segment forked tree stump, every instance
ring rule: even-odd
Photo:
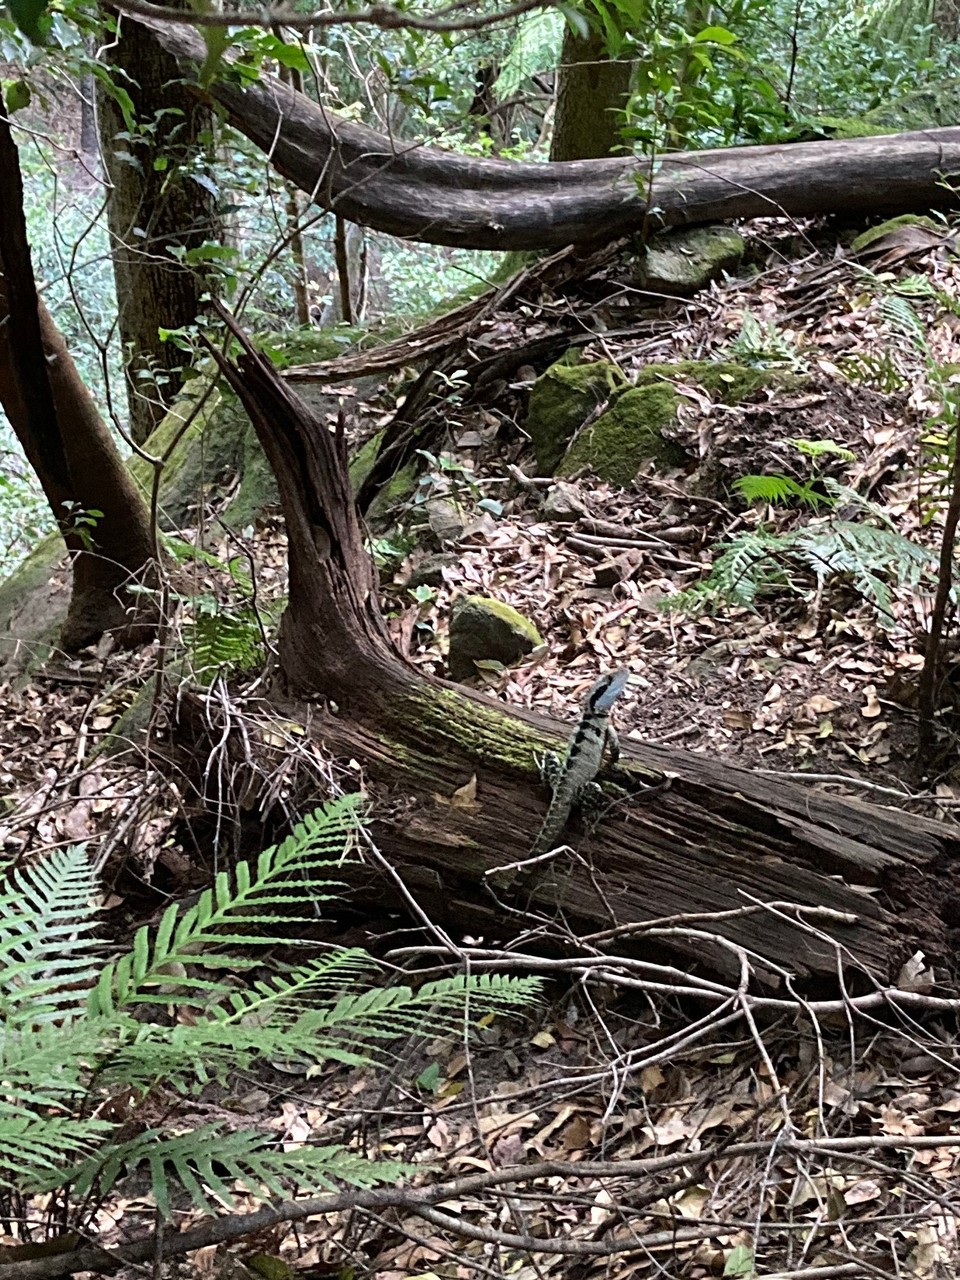
[[[427,678],[402,660],[391,645],[348,484],[345,440],[325,427],[222,312],[244,349],[235,365],[218,355],[222,370],[247,409],[278,481],[289,541],[290,601],[280,626],[277,692],[289,713],[309,704],[310,730],[331,756],[361,762],[373,796],[373,835],[432,919],[487,938],[516,931],[518,903],[499,902],[483,872],[524,858],[539,827],[547,803],[533,757],[546,746],[560,747],[570,728],[496,703],[478,693]],[[838,979],[838,967],[887,982],[918,946],[932,963],[950,956],[960,845],[953,827],[734,768],[704,755],[630,743],[609,779],[636,794],[617,803],[591,838],[574,838],[577,849],[561,905],[564,916],[580,934],[632,922],[695,912],[709,917],[700,925],[804,979]],[[655,944],[683,963],[729,974],[737,959],[729,950],[681,932]],[[826,908],[837,917],[792,918],[789,911],[736,915],[710,925],[710,918],[753,901]],[[556,908],[548,881],[529,905],[550,915]],[[453,803],[453,795],[476,778],[476,802]]]

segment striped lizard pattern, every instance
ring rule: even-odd
[[[630,672],[623,668],[603,675],[592,685],[584,700],[581,717],[568,742],[566,753],[562,761],[553,753],[546,753],[540,769],[552,788],[552,798],[540,831],[530,851],[530,856],[537,856],[547,852],[556,846],[565,829],[574,808],[580,805],[599,772],[606,752],[612,764],[619,758],[619,745],[616,734],[609,721],[611,709],[626,687]]]

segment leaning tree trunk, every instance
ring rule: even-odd
[[[189,86],[196,96],[215,99],[229,121],[269,155],[272,164],[319,205],[359,224],[405,238],[472,249],[552,249],[573,243],[604,241],[655,225],[700,224],[724,219],[845,213],[900,213],[958,206],[958,196],[947,176],[960,170],[960,128],[931,129],[903,135],[683,153],[659,157],[647,206],[649,161],[642,157],[527,164],[461,156],[418,143],[405,146],[373,129],[343,120],[269,75],[246,87],[222,74],[207,87]],[[153,19],[136,19],[190,76],[204,59],[207,48],[191,29]]]
[[[405,663],[392,648],[379,607],[375,574],[363,544],[347,477],[345,441],[325,428],[236,329],[244,348],[237,367],[217,357],[249,413],[278,480],[289,543],[290,594],[279,635],[279,689],[296,704],[323,702],[328,709],[309,717],[327,753],[362,762],[367,779],[392,801],[374,812],[374,835],[433,918],[475,932],[502,933],[512,905],[485,886],[484,871],[524,858],[541,821],[545,802],[533,762],[536,751],[555,743],[558,725],[502,706],[476,693],[427,678]],[[960,839],[941,825],[753,776],[703,756],[629,743],[616,780],[638,793],[585,845],[593,861],[574,860],[561,907],[582,933],[626,923],[701,911],[709,918],[756,900],[778,907],[717,921],[710,929],[802,977],[833,977],[839,969],[861,968],[884,979],[915,946],[877,891],[907,895],[924,876],[960,855]],[[734,962],[730,953],[688,929],[666,929],[655,945],[726,973]],[[943,887],[943,919],[929,910],[923,946],[928,957],[948,950],[949,895]],[[936,881],[926,880],[926,892],[936,897]],[[556,908],[546,889],[540,905]],[[464,798],[475,778],[476,800]]]
[[[79,649],[111,629],[136,642],[147,638],[153,622],[149,597],[129,595],[126,588],[153,581],[155,547],[148,511],[87,388],[80,377],[64,341],[36,292],[23,215],[23,196],[18,157],[8,121],[0,115],[0,402],[39,481],[72,558],[72,594],[60,641],[67,650]]]
[[[117,297],[119,331],[125,359],[131,436],[142,443],[162,418],[181,387],[184,353],[174,342],[162,341],[160,329],[175,330],[192,324],[201,313],[210,284],[198,266],[183,265],[182,254],[209,242],[220,243],[224,235],[212,182],[197,168],[204,152],[210,153],[214,117],[208,106],[187,94],[175,60],[140,26],[121,17],[117,38],[108,48],[111,72],[119,88],[131,98],[137,129],[132,130],[115,97],[103,90],[97,103],[102,149],[111,188],[107,209]]]

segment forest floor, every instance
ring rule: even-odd
[[[630,735],[717,754],[754,769],[843,775],[867,800],[879,785],[894,789],[932,816],[949,812],[960,796],[955,750],[948,750],[932,790],[923,784],[916,761],[916,697],[924,624],[937,574],[891,558],[881,594],[870,597],[865,566],[824,561],[818,582],[815,549],[806,563],[778,548],[768,554],[783,580],[769,579],[749,609],[721,596],[701,610],[675,606],[732,540],[764,530],[776,538],[850,518],[889,527],[936,555],[943,485],[938,390],[929,383],[931,365],[952,373],[960,356],[957,316],[922,295],[929,285],[956,299],[959,269],[946,251],[902,256],[898,269],[867,273],[843,256],[834,234],[801,244],[802,256],[788,257],[775,228],[753,226],[753,255],[767,264],[753,276],[719,285],[688,302],[666,302],[659,313],[665,332],[637,341],[602,336],[583,355],[617,362],[627,375],[651,363],[730,358],[802,374],[803,390],[774,391],[737,407],[714,404],[692,385],[673,437],[687,448],[691,464],[672,475],[648,474],[624,492],[584,478],[575,485],[588,517],[571,525],[543,521],[538,510],[542,489],[519,490],[504,469],[505,455],[533,474],[521,435],[504,447],[504,424],[524,420],[515,390],[471,413],[452,404],[453,458],[504,511],[496,517],[477,510],[435,595],[412,605],[403,585],[422,548],[397,572],[389,598],[397,612],[394,634],[414,660],[443,675],[447,621],[454,598],[465,590],[506,600],[537,625],[547,645],[528,665],[484,677],[500,697],[571,718],[577,698],[598,670],[626,664],[635,675],[618,719]],[[803,485],[828,476],[850,491],[832,512],[804,510],[794,502],[748,504],[729,496],[730,485],[746,476],[785,476]],[[907,341],[889,296],[906,280],[925,331],[926,352]],[[701,497],[696,484],[699,449],[712,451],[727,500]],[[523,329],[512,316],[489,345],[518,344],[538,331],[523,307]],[[612,268],[605,321],[614,328],[616,301],[637,305]],[[436,488],[463,496],[467,484],[451,468],[435,477]],[[660,550],[636,550],[625,572],[611,563],[649,538],[663,538]],[[599,520],[609,549],[584,547]],[[744,318],[763,331],[752,343],[744,337]],[[837,447],[812,459],[804,442]],[[878,247],[897,262],[895,239]]]
[[[523,432],[523,379],[482,404],[449,401],[450,450],[400,516],[405,536],[424,528],[423,496],[455,496],[466,517],[437,585],[412,595],[404,583],[428,549],[420,545],[384,575],[384,603],[396,641],[413,662],[442,675],[450,604],[464,590],[508,601],[536,623],[547,644],[520,668],[483,673],[492,695],[568,719],[597,671],[627,664],[635,677],[619,718],[622,733],[788,774],[817,775],[868,800],[954,821],[960,788],[954,751],[928,786],[916,765],[916,684],[935,575],[890,569],[817,574],[794,558],[753,608],[719,603],[698,614],[663,607],[698,581],[730,537],[764,531],[783,536],[832,517],[825,511],[702,497],[687,484],[702,447],[719,456],[725,485],[744,476],[783,474],[802,484],[826,475],[852,490],[843,513],[870,514],[936,555],[944,472],[937,447],[939,400],[960,364],[956,314],[918,286],[911,291],[924,341],[911,343],[892,297],[910,274],[956,300],[960,265],[943,247],[920,251],[888,242],[868,277],[841,252],[836,234],[773,223],[752,227],[754,273],[661,308],[659,331],[636,342],[601,336],[592,351],[630,371],[648,362],[735,356],[803,371],[805,387],[730,408],[714,405],[691,385],[675,433],[692,455],[687,471],[640,478],[629,493],[577,478],[586,520],[563,525],[543,520]],[[404,1048],[390,1074],[339,1067],[307,1079],[268,1068],[227,1095],[205,1092],[204,1116],[251,1117],[286,1143],[339,1140],[359,1151],[423,1163],[425,1180],[553,1159],[564,1167],[534,1184],[461,1197],[438,1224],[411,1209],[310,1221],[296,1234],[268,1232],[256,1242],[308,1275],[533,1276],[945,1276],[960,1273],[958,1166],[960,1093],[954,1013],[939,1019],[799,1001],[779,1008],[745,1003],[733,984],[705,1008],[687,995],[618,989],[582,976],[571,990],[556,987],[534,1026],[498,1019],[467,1044],[457,1037]],[[122,941],[164,902],[205,885],[209,860],[194,822],[204,804],[140,756],[95,754],[134,695],[156,677],[155,651],[84,655],[6,690],[0,780],[6,801],[0,839],[15,858],[88,839],[107,875],[109,926]],[[154,1203],[135,1173],[100,1215],[104,1246],[153,1229]],[[522,343],[578,305],[570,295],[516,308],[490,322],[490,342]],[[611,272],[590,284],[613,332],[650,303]],[[264,600],[283,593],[283,542],[275,522],[265,521],[253,549]],[[401,932],[395,919],[355,926],[348,939],[384,956]],[[165,1275],[228,1275],[222,1249],[210,1246]],[[630,543],[680,529],[684,538],[640,550],[613,583],[602,575]],[[191,586],[216,598],[233,588],[228,575],[201,565]],[[582,538],[599,522],[623,531],[598,553]],[[515,1242],[527,1233],[568,1243],[533,1256]],[[175,708],[156,719],[155,752],[176,733]],[[241,704],[259,690],[216,683],[212,695]],[[668,1162],[643,1176],[616,1167],[655,1156]],[[811,459],[792,440],[842,445]],[[386,399],[362,409],[372,420],[390,409]],[[238,1190],[238,1208],[255,1208],[257,1197]],[[178,1226],[197,1218],[184,1204]]]

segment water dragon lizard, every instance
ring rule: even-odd
[[[581,717],[569,739],[564,758],[548,751],[539,761],[542,775],[551,788],[552,796],[544,821],[528,855],[528,859],[537,859],[557,847],[575,807],[584,810],[595,806],[599,788],[595,781],[607,754],[610,763],[615,763],[619,756],[618,738],[610,722],[610,710],[627,685],[630,671],[623,668],[602,675],[590,688],[583,702]],[[542,863],[525,867],[512,886],[515,892],[530,891],[537,885],[543,873]]]

